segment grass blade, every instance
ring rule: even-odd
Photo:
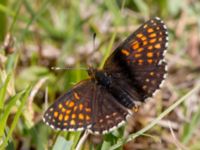
[[[10,129],[7,136],[6,137],[5,141],[3,142],[2,147],[5,147],[7,145],[8,141],[10,138],[16,126],[20,116],[21,116],[23,109],[23,108],[28,97],[31,90],[31,87],[28,87],[25,91],[25,92],[21,99],[21,103],[18,108],[18,110],[11,125]]]
[[[5,13],[4,13],[0,11],[0,21],[1,19],[0,27],[1,31],[0,29],[0,41],[3,41],[5,36],[5,33],[7,29],[6,30],[7,24],[7,19]],[[7,4],[7,0],[1,0],[0,3],[1,5],[6,6]]]
[[[195,130],[196,130],[200,123],[200,106],[198,110],[194,115],[193,114],[192,120],[184,125],[183,134],[181,137],[182,137],[182,142],[185,144],[187,144],[192,137],[193,134]]]
[[[103,66],[105,62],[110,54],[112,47],[116,37],[116,32],[114,32],[111,39],[107,49],[106,50],[104,54],[104,55],[101,65],[100,63],[100,68],[103,68]]]
[[[0,86],[0,110],[3,109],[4,105],[4,101],[6,93],[7,87],[8,89],[8,84],[11,78],[11,74],[8,74],[4,84],[1,88]]]
[[[21,95],[25,92],[23,91],[21,92],[20,92],[14,96],[10,98],[10,100],[8,104],[5,109],[4,113],[0,116],[1,117],[0,122],[0,137],[4,136],[3,135],[6,124],[7,119],[10,113],[11,109],[15,104],[18,99],[20,99]]]

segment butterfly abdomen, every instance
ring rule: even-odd
[[[123,87],[116,86],[110,86],[110,88],[108,89],[112,95],[116,98],[117,102],[124,106],[125,107],[129,109],[133,108],[135,104],[134,105],[134,101],[132,97],[124,90],[123,91]],[[114,83],[112,84],[114,85]]]

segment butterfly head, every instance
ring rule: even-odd
[[[109,87],[112,81],[112,77],[107,75],[107,74],[104,70],[100,70],[90,67],[89,66],[88,72],[89,76],[93,78],[96,82],[97,83],[98,83],[106,87]]]
[[[95,76],[97,71],[98,70],[92,67],[90,65],[87,70],[89,76],[95,78]]]

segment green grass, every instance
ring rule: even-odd
[[[161,119],[170,121],[178,125],[178,128],[173,129],[178,140],[181,145],[189,149],[200,149],[198,133],[198,128],[200,121],[200,117],[199,96],[194,87],[198,86],[199,78],[199,42],[198,38],[200,29],[199,15],[200,7],[200,1],[190,2],[188,0],[178,1],[170,1],[164,0],[152,1],[140,0],[106,1],[98,2],[90,0],[81,1],[54,1],[42,0],[37,2],[28,0],[16,0],[10,1],[2,0],[0,3],[0,106],[0,145],[1,149],[15,149],[22,144],[27,149],[75,149],[79,141],[82,136],[82,132],[57,132],[46,126],[41,120],[43,114],[45,110],[45,91],[48,87],[48,105],[54,102],[57,97],[69,89],[76,83],[87,78],[87,74],[85,70],[64,70],[56,71],[49,68],[56,66],[78,68],[83,67],[87,68],[89,61],[92,66],[102,68],[105,62],[116,46],[146,20],[154,16],[159,16],[166,24],[169,29],[170,40],[167,56],[167,61],[169,65],[169,76],[165,85],[161,93],[150,102],[145,103],[144,106],[148,106],[155,109],[152,114],[151,110],[144,115],[140,112],[134,116],[135,121],[134,132],[128,136],[128,139],[123,139],[124,127],[109,134],[102,137],[102,142],[95,145],[92,141],[92,137],[88,139],[82,149],[96,149],[100,150],[113,149],[123,149],[123,146],[142,144],[143,149],[148,148],[155,149],[147,144],[149,142],[167,149],[178,149],[177,145],[168,139],[173,139],[170,130],[165,126],[158,124]],[[14,40],[14,53],[7,55],[3,47],[5,37],[9,32]],[[29,112],[29,104],[30,94],[35,90],[35,86],[43,79],[47,79],[39,88],[34,96],[31,106],[33,114]],[[92,35],[97,32],[95,49],[93,49],[93,42]],[[141,112],[146,112],[145,108],[141,108]],[[73,64],[68,63],[72,59]],[[153,117],[153,121],[147,121]],[[158,136],[161,140],[155,140]],[[136,117],[142,115],[142,117]],[[164,140],[164,142],[158,142]]]

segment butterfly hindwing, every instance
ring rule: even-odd
[[[100,85],[97,85],[96,88],[95,102],[94,107],[94,111],[93,116],[94,114],[94,121],[93,119],[94,124],[91,126],[90,131],[92,131],[94,133],[105,133],[110,132],[116,128],[120,126],[124,123],[125,123],[126,117],[128,116],[128,112],[127,111],[123,106],[116,102],[118,101],[110,94],[106,88]]]
[[[130,80],[128,84],[131,84],[132,88],[135,88],[141,97],[141,101],[153,95],[153,94],[159,87],[165,77],[166,71],[166,64],[164,60],[164,54],[167,48],[168,40],[168,36],[166,27],[164,23],[158,17],[151,19],[145,23],[140,27],[132,34],[121,44],[120,44],[107,60],[103,68],[112,76],[118,80]]]

